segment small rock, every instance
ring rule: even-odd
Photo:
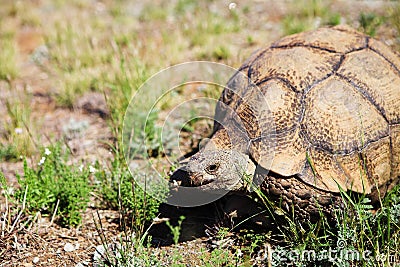
[[[62,126],[63,132],[66,137],[70,139],[72,139],[81,136],[84,131],[89,127],[89,122],[85,120],[76,121],[74,118],[70,118],[69,122],[68,122]]]
[[[50,57],[48,47],[45,45],[40,45],[35,49],[31,55],[31,60],[36,63],[40,64],[44,64]]]
[[[98,245],[100,246],[96,246],[93,258],[94,262],[95,261],[101,260],[106,250],[106,248],[102,245]]]
[[[40,260],[40,258],[38,257],[34,257],[32,261],[34,264],[38,263]]]
[[[102,118],[106,118],[110,116],[110,111],[106,100],[104,94],[97,92],[89,92],[80,97],[75,104],[76,107],[81,109],[87,113],[90,114],[96,114]]]
[[[71,252],[75,250],[75,246],[70,243],[66,243],[64,247],[64,251],[69,252]]]

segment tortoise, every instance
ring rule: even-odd
[[[400,56],[381,42],[346,26],[336,26],[322,28],[285,37],[264,48],[255,51],[229,80],[223,91],[216,108],[214,128],[208,143],[195,154],[183,162],[182,167],[171,176],[187,187],[198,187],[205,191],[224,189],[234,192],[248,192],[249,184],[256,184],[267,197],[277,203],[285,210],[294,213],[297,219],[308,220],[318,217],[321,212],[332,217],[343,205],[341,193],[349,191],[368,196],[375,203],[399,182],[400,168]]]

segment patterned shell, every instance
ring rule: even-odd
[[[306,183],[326,191],[339,192],[340,188],[368,194],[378,188],[383,193],[398,181],[400,173],[400,57],[381,42],[345,26],[337,26],[288,36],[274,43],[270,47],[256,51],[240,68],[238,72],[231,78],[223,92],[217,108],[216,117],[224,126],[235,128],[238,122],[231,118],[233,113],[239,118],[244,134],[240,137],[248,154],[260,165],[274,174],[285,177],[295,176]]]

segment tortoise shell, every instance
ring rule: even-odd
[[[245,131],[247,153],[262,167],[280,176],[295,176],[304,182],[317,188],[330,192],[338,192],[342,189],[368,194],[378,188],[384,193],[390,187],[397,182],[400,172],[400,57],[381,42],[345,26],[337,26],[288,36],[252,54],[228,83],[217,106],[216,120],[221,122],[215,126],[214,132],[221,135],[220,125],[234,127],[234,121],[228,113],[233,110],[240,119]],[[254,85],[258,87],[264,100],[255,94]]]

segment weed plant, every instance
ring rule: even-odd
[[[84,168],[80,169],[67,164],[68,153],[62,150],[60,144],[57,144],[43,150],[41,160],[34,166],[28,166],[27,160],[24,160],[24,172],[23,176],[18,176],[18,180],[20,187],[15,193],[16,200],[20,203],[26,200],[26,211],[32,213],[40,212],[44,215],[56,214],[59,221],[62,225],[69,226],[76,226],[80,224],[82,219],[81,213],[87,208],[91,189],[89,168]]]

